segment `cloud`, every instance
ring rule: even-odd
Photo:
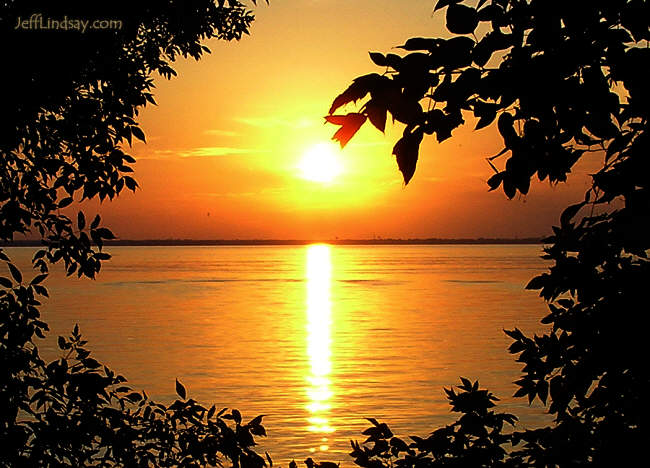
[[[202,133],[206,135],[219,136],[231,137],[240,136],[241,134],[237,132],[228,130],[212,129],[208,129]]]
[[[280,195],[288,192],[287,187],[267,187],[258,190],[237,192],[233,191],[223,192],[192,192],[184,195],[189,198],[194,199],[231,198],[250,198],[263,196],[266,197]]]
[[[270,117],[239,117],[234,119],[237,122],[245,124],[253,127],[270,128],[281,127],[295,129],[305,128],[314,126],[315,122],[311,119],[304,118],[298,119],[286,119]]]
[[[229,147],[198,147],[200,148],[195,148],[189,151],[178,153],[182,157],[205,157],[222,156],[238,154],[248,154],[253,153],[258,151],[254,149],[241,148]]]
[[[253,197],[259,195],[259,192],[249,191],[251,192],[218,192],[220,193],[212,192],[195,192],[187,194],[186,195],[187,198],[195,199],[216,198],[225,198],[248,197]]]
[[[225,147],[218,146],[216,147],[199,147],[187,150],[155,150],[154,153],[157,157],[162,158],[173,157],[175,156],[183,158],[196,157],[214,157],[244,154],[252,154],[266,152],[268,150],[261,149],[247,148]]]

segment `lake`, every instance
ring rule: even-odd
[[[537,293],[523,290],[529,279],[546,268],[539,245],[456,245],[308,246],[111,247],[112,260],[105,263],[96,281],[65,278],[59,266],[46,282],[51,298],[44,304],[43,315],[53,331],[40,349],[47,357],[57,357],[56,335],[68,335],[77,322],[95,357],[127,377],[134,388],[143,389],[153,398],[169,403],[175,396],[175,377],[187,387],[189,396],[206,404],[239,409],[247,420],[262,413],[269,438],[260,440],[263,450],[268,450],[276,463],[286,466],[290,459],[303,460],[308,456],[350,465],[349,439],[364,440],[360,432],[370,424],[363,419],[371,416],[389,424],[396,435],[423,435],[454,420],[442,388],[459,383],[458,376],[476,379],[502,399],[500,407],[522,417],[519,427],[531,427],[548,420],[542,408],[511,398],[521,366],[506,352],[511,340],[501,330],[516,327],[530,333],[543,329],[539,321],[547,309]],[[5,249],[19,265],[28,265],[33,248]]]

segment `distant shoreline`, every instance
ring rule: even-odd
[[[543,238],[474,238],[449,239],[439,238],[417,239],[338,239],[316,240],[297,240],[243,239],[223,240],[163,239],[135,240],[119,240],[105,241],[103,245],[110,246],[271,246],[276,245],[280,246],[305,245],[321,243],[333,245],[472,245],[543,244]],[[0,242],[0,247],[37,247],[42,245],[41,241],[33,240],[16,240],[12,242]]]

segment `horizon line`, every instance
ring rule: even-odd
[[[214,245],[219,246],[240,245],[244,246],[267,245],[304,245],[317,244],[348,245],[439,245],[462,244],[471,245],[502,244],[543,244],[547,236],[512,238],[490,237],[466,238],[383,238],[361,239],[228,239],[196,239],[178,238],[156,239],[123,239],[105,240],[103,244],[107,246],[206,246]],[[43,246],[44,242],[40,240],[21,239],[10,241],[0,241],[0,247],[26,247]]]

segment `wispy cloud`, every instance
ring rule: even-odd
[[[231,137],[240,136],[240,133],[233,131],[229,130],[213,129],[208,129],[202,133],[206,135],[217,136]]]
[[[269,187],[260,190],[236,192],[231,191],[227,192],[193,192],[185,195],[193,199],[230,198],[247,198],[264,196],[279,195],[287,192],[286,187],[277,188]]]
[[[253,154],[267,152],[267,150],[250,148],[224,147],[219,146],[215,147],[200,147],[182,150],[158,150],[154,151],[155,155],[162,158],[173,157],[175,156],[184,158],[195,157],[214,157],[244,154]]]
[[[251,192],[223,192],[219,193],[209,192],[211,193],[203,192],[195,192],[186,194],[187,197],[193,199],[228,198],[249,197],[258,196],[259,192]]]
[[[240,117],[233,119],[237,122],[256,127],[267,128],[282,127],[296,129],[311,127],[315,125],[315,122],[311,119],[304,118],[300,119],[286,119],[271,117]]]
[[[199,147],[186,152],[178,153],[182,157],[205,157],[222,156],[238,154],[248,154],[253,153],[258,151],[252,149],[244,148],[226,147]]]

